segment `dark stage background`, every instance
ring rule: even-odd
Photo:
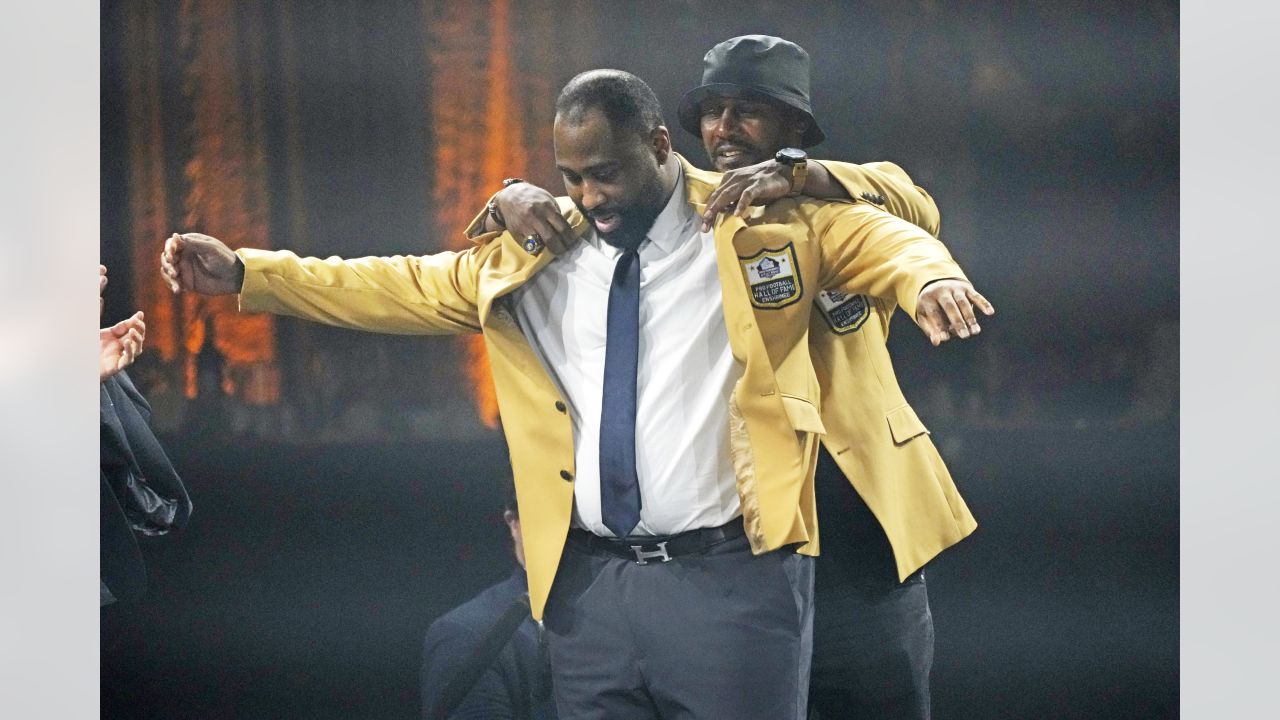
[[[160,285],[155,259],[168,232],[197,229],[240,244],[348,256],[439,251],[458,246],[459,230],[505,176],[517,174],[556,189],[548,129],[555,92],[575,72],[600,66],[626,68],[650,82],[665,106],[679,151],[704,166],[700,145],[673,123],[676,101],[699,77],[703,52],[732,35],[763,31],[796,40],[814,56],[815,110],[830,139],[811,154],[854,161],[893,160],[933,194],[942,212],[942,238],[998,311],[975,340],[934,350],[902,315],[890,342],[904,391],[931,430],[981,525],[975,534],[928,568],[938,641],[933,680],[936,718],[1161,718],[1178,716],[1178,12],[1173,3],[1030,3],[957,6],[934,2],[786,3],[665,0],[644,3],[531,0],[396,3],[320,1],[102,4],[102,259],[110,268],[106,321],[140,308],[148,312],[148,352],[132,373],[156,407],[155,423],[196,504],[188,528],[144,543],[152,589],[142,602],[102,609],[102,716],[137,718],[413,718],[421,636],[432,619],[508,573],[513,563],[499,514],[507,468],[502,435],[491,427],[473,346],[455,339],[382,337],[235,314],[234,303],[171,299]]]

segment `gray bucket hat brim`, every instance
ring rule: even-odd
[[[809,121],[809,125],[801,139],[801,148],[807,148],[825,141],[825,133],[819,126],[808,103],[799,98],[758,86],[729,83],[712,83],[694,88],[683,95],[677,111],[679,125],[688,132],[697,137],[701,137],[700,110],[702,103],[708,99],[718,97],[747,97],[782,103],[802,112]]]
[[[809,97],[809,56],[801,47],[781,38],[759,35],[748,35],[730,39],[715,46],[704,56],[703,84],[690,90],[683,95],[677,109],[677,117],[682,128],[696,136],[701,137],[700,108],[705,100],[717,97],[750,97],[783,104],[800,112],[810,121],[801,139],[801,147],[809,147],[824,141],[825,135],[814,117]]]

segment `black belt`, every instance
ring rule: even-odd
[[[648,564],[650,560],[668,562],[674,558],[686,555],[702,553],[719,544],[745,534],[742,517],[738,517],[722,526],[692,530],[669,536],[637,536],[625,538],[605,538],[584,530],[570,529],[568,537],[570,543],[585,550],[606,552],[642,565]]]

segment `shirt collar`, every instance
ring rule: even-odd
[[[697,215],[693,206],[686,201],[685,176],[682,168],[677,163],[678,175],[677,181],[665,205],[656,218],[646,237],[665,254],[673,252],[685,239],[684,227],[695,219]]]

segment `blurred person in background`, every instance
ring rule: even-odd
[[[124,370],[142,351],[145,335],[144,313],[138,312],[129,318],[100,331],[100,607],[116,601],[137,599],[146,591],[146,571],[134,533],[146,536],[162,535],[186,523],[191,511],[191,504],[183,485],[149,425],[150,407]],[[107,284],[107,268],[100,265],[100,316],[104,308],[102,294]]]
[[[513,492],[503,508],[503,519],[511,538],[517,566],[508,578],[494,585],[432,622],[425,636],[421,672],[421,703],[423,720],[554,720],[556,714],[551,688],[550,667],[542,640],[542,630],[529,613],[528,589],[519,514]]]

